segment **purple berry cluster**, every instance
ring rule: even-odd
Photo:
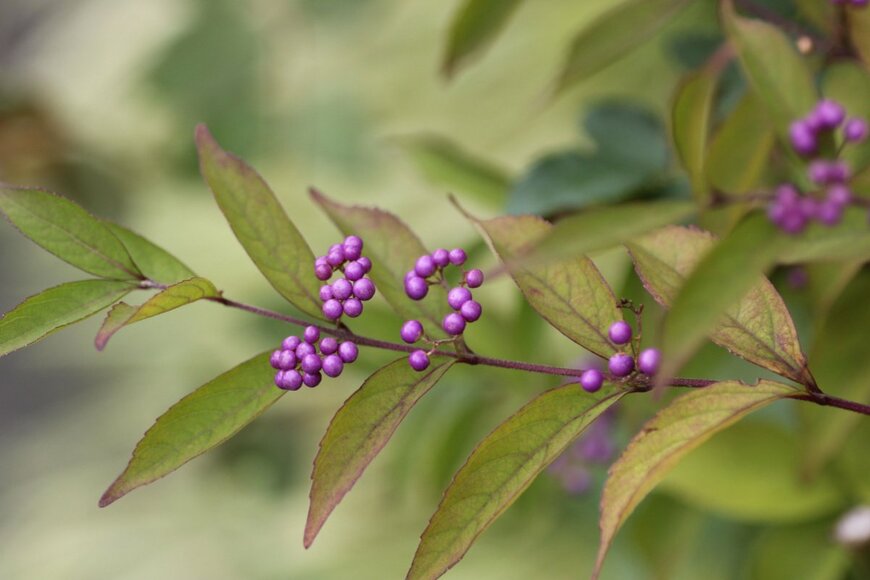
[[[363,242],[358,236],[350,235],[342,243],[332,245],[326,255],[316,258],[314,268],[315,274],[318,279],[325,282],[329,281],[335,272],[339,271],[344,275],[330,284],[326,284],[320,288],[320,297],[323,302],[322,311],[327,319],[336,321],[344,314],[352,318],[358,317],[363,312],[363,302],[370,300],[375,295],[376,289],[374,283],[366,276],[372,268],[372,262],[362,254]]]
[[[404,285],[407,296],[413,300],[421,300],[427,296],[429,285],[441,283],[444,279],[444,269],[451,265],[460,268],[466,263],[467,255],[463,249],[457,248],[449,251],[443,248],[417,258],[413,269],[407,272],[404,279]],[[467,325],[478,320],[482,313],[482,305],[474,300],[470,289],[480,287],[484,280],[484,273],[478,269],[462,270],[462,279],[459,285],[448,291],[447,302],[453,311],[445,316],[442,322],[442,327],[446,334],[452,337],[458,337],[462,335]],[[409,344],[414,344],[423,337],[423,326],[418,320],[409,320],[403,324],[400,334],[403,341]],[[422,371],[429,367],[429,354],[421,349],[411,353],[408,360],[411,367],[418,371]]]
[[[636,359],[630,354],[623,352],[618,352],[611,356],[608,362],[608,368],[611,375],[616,378],[624,378],[639,370],[643,375],[653,376],[658,370],[661,363],[661,354],[659,350],[654,348],[649,348],[641,351]],[[633,334],[631,326],[626,321],[616,321],[609,328],[609,339],[615,346],[623,346],[632,343]],[[581,387],[588,392],[596,392],[602,387],[605,376],[599,369],[591,368],[582,373],[580,377]]]
[[[345,364],[353,363],[358,358],[358,346],[352,341],[339,341],[332,337],[320,338],[320,330],[314,326],[309,326],[304,329],[302,338],[290,336],[283,340],[281,349],[273,352],[270,359],[271,366],[277,370],[274,380],[276,386],[284,390],[297,391],[303,384],[312,388],[320,384],[322,377],[321,372],[330,377],[338,377],[342,372]]]
[[[818,152],[820,137],[833,132],[842,127],[842,135],[845,142],[859,143],[866,139],[868,132],[868,124],[866,120],[855,117],[847,119],[844,107],[839,103],[831,99],[823,99],[817,103],[813,110],[805,117],[793,122],[790,127],[790,134],[791,144],[798,153],[806,157],[811,157]]]

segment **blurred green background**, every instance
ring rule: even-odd
[[[250,161],[269,182],[316,253],[322,253],[339,234],[306,198],[312,184],[340,201],[379,205],[400,215],[430,247],[466,245],[481,268],[495,265],[475,233],[445,199],[458,177],[428,157],[433,134],[457,144],[488,169],[486,180],[455,191],[465,205],[483,216],[524,209],[546,213],[562,210],[572,190],[553,204],[535,205],[535,162],[553,152],[584,150],[594,141],[579,120],[594,106],[630,101],[655,119],[663,116],[682,68],[678,40],[701,40],[715,28],[713,2],[699,2],[650,43],[553,102],[544,93],[574,33],[614,1],[526,1],[491,51],[449,83],[438,74],[450,18],[459,3],[413,0],[6,0],[0,3],[0,180],[58,190],[99,215],[123,223],[173,252],[233,298],[276,309],[285,308],[243,253],[198,176],[192,136],[194,124],[205,121],[222,145]],[[347,373],[313,391],[291,394],[228,444],[102,511],[96,500],[125,464],[136,441],[164,409],[204,381],[276,343],[292,329],[210,304],[199,304],[121,332],[101,355],[91,346],[99,316],[0,360],[0,579],[272,579],[403,578],[416,543],[448,480],[479,438],[534,394],[555,384],[552,379],[477,369],[456,369],[421,403],[329,521],[311,550],[301,549],[311,461],[330,416],[371,371],[391,357],[369,350]],[[692,465],[643,504],[617,539],[604,573],[605,578],[837,578],[845,565],[846,553],[829,542],[832,518],[849,507],[832,483],[823,478],[812,488],[812,506],[769,512],[765,499],[784,494],[776,473],[797,465],[794,411],[785,403],[731,436],[774,443],[737,465],[724,456],[714,465]],[[448,575],[452,578],[498,579],[586,577],[597,545],[597,500],[604,467],[597,466],[587,493],[567,494],[556,477],[546,473]],[[467,333],[469,342],[481,353],[565,365],[578,364],[583,355],[565,338],[536,320],[503,276],[480,291],[488,316]],[[0,312],[47,286],[78,278],[76,272],[4,226],[0,228]],[[609,252],[596,259],[613,286],[646,303],[651,325],[659,313],[631,276],[622,253]],[[707,376],[753,378],[758,373],[710,348],[699,356],[690,371]],[[379,300],[354,327],[361,332],[394,340],[399,322]],[[621,409],[616,441],[622,444],[658,403],[632,400]],[[721,499],[733,483],[757,482],[759,470],[769,470],[773,482],[736,507]],[[711,498],[691,495],[693,471],[737,479],[707,483]],[[664,157],[658,189],[678,196],[682,185]],[[771,564],[791,553],[794,577]],[[741,441],[719,444],[725,456]],[[816,556],[803,562],[800,548]]]

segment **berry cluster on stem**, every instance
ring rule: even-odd
[[[653,376],[658,371],[661,361],[661,352],[655,348],[643,349],[635,358],[632,354],[620,351],[614,354],[608,359],[608,369],[612,377],[618,379],[624,379],[632,375],[636,370],[647,376]],[[622,320],[613,323],[610,327],[608,333],[609,340],[617,347],[629,345],[632,353],[637,352],[640,336],[634,337],[632,327],[626,322]],[[596,392],[602,387],[605,377],[599,369],[591,368],[584,371],[580,376],[581,387],[588,392]]]
[[[357,236],[351,235],[346,237],[343,243],[332,245],[326,255],[316,258],[314,268],[315,275],[320,281],[328,282],[336,272],[341,272],[343,276],[321,287],[319,296],[323,302],[322,313],[328,320],[338,321],[343,314],[355,319],[363,312],[363,302],[370,300],[376,293],[375,285],[367,276],[373,266],[370,259],[362,255],[363,241]]]
[[[320,337],[320,329],[315,326],[307,326],[304,330],[302,338],[295,336],[288,336],[282,343],[281,348],[273,352],[270,358],[270,365],[277,370],[274,382],[281,389],[294,391],[299,389],[303,384],[311,388],[318,386],[322,379],[321,372],[329,377],[338,377],[344,369],[344,365],[354,362],[358,356],[358,346],[350,340],[340,341],[333,337]]]

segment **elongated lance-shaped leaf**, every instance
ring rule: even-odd
[[[634,438],[622,455],[611,467],[601,500],[601,540],[593,578],[597,578],[607,552],[616,533],[634,509],[642,500],[686,454],[699,446],[716,433],[728,427],[752,411],[780,399],[800,393],[793,387],[769,381],[762,381],[753,387],[737,382],[724,382],[700,389],[677,398],[648,422]]]
[[[195,277],[170,286],[153,296],[140,306],[134,307],[121,302],[111,309],[95,339],[96,350],[103,350],[111,337],[123,327],[167,312],[202,299],[219,297],[220,293],[210,281],[203,278]]]
[[[319,283],[313,272],[314,257],[310,248],[262,177],[241,159],[223,150],[203,124],[196,128],[196,139],[199,155],[201,172],[237,238],[259,270],[281,295],[300,310],[316,318],[323,318],[319,296]]]
[[[623,317],[612,290],[590,259],[580,256],[539,265],[525,262],[524,257],[553,229],[549,223],[535,216],[508,216],[485,220],[479,220],[466,213],[464,214],[478,227],[495,253],[508,267],[514,280],[532,307],[547,321],[566,336],[588,350],[605,358],[613,354],[615,350],[607,335],[610,325]]]
[[[104,222],[111,231],[122,243],[141,273],[150,280],[163,284],[173,284],[197,276],[194,272],[177,258],[153,243],[128,229],[113,223]]]
[[[405,294],[403,282],[406,272],[413,268],[418,257],[429,253],[418,238],[401,220],[391,213],[372,207],[342,205],[313,188],[310,192],[312,198],[344,234],[354,234],[364,238],[364,254],[370,258],[373,265],[370,276],[380,292],[397,313],[404,319],[417,319],[423,324],[428,336],[442,339],[445,335],[441,326],[443,318],[449,311],[446,301],[446,289],[440,285],[431,285],[426,300],[413,301]]]
[[[408,579],[433,579],[439,577],[460,560],[478,537],[507,509],[548,465],[553,461],[599,416],[626,393],[608,387],[593,395],[585,392],[575,383],[553,389],[538,396],[499,426],[482,441],[455,476],[423,534],[408,575]]]
[[[809,112],[815,103],[817,96],[811,74],[790,40],[779,28],[766,22],[741,17],[735,12],[733,0],[725,0],[722,4],[722,18],[727,35],[737,51],[742,67],[750,83],[774,121],[781,137],[787,137],[788,128],[791,122]]]
[[[472,57],[482,52],[494,41],[522,0],[465,0],[464,4],[460,6],[452,20],[448,34],[448,43],[442,66],[442,70],[445,76],[450,77]]]
[[[709,189],[705,170],[708,138],[711,121],[711,113],[721,67],[708,66],[697,72],[690,74],[680,83],[674,98],[671,111],[671,134],[680,160],[690,179],[693,194],[696,199],[704,203],[709,197]]]
[[[55,194],[41,189],[12,187],[0,184],[0,212],[18,229],[26,236],[46,250],[79,269],[103,278],[122,279],[141,279],[141,275],[124,246],[102,222],[71,201]]]
[[[755,212],[742,221],[733,231],[702,256],[696,266],[687,277],[672,303],[664,324],[661,344],[663,361],[659,375],[662,381],[673,376],[700,346],[706,337],[720,322],[725,312],[738,302],[744,317],[756,323],[771,321],[772,305],[759,297],[746,295],[774,263],[779,253],[791,241],[760,212]],[[791,355],[779,362],[786,367],[774,371],[799,382],[806,382],[809,378],[806,368],[806,361],[792,327],[780,328],[767,328],[771,333],[767,338]],[[768,354],[770,349],[761,347]]]
[[[137,488],[162,478],[191,460],[227,440],[263,413],[285,393],[273,384],[275,370],[269,364],[270,352],[256,356],[213,379],[185,397],[160,416],[136,446],[129,464],[102,496],[99,502],[100,507],[105,507]]]
[[[560,73],[555,90],[560,91],[580,81],[605,68],[627,54],[653,36],[683,9],[690,4],[693,0],[631,0],[619,4],[606,12],[585,27],[574,39]]]
[[[0,318],[0,357],[29,345],[68,325],[82,320],[102,310],[117,301],[136,288],[134,284],[125,281],[103,280],[86,280],[66,283],[46,290],[27,299]]]
[[[405,356],[389,364],[372,374],[356,392],[346,401],[333,418],[320,444],[320,449],[314,463],[309,511],[304,537],[305,548],[311,545],[331,512],[361,476],[365,469],[387,443],[399,425],[415,404],[438,382],[454,363],[454,359],[433,357],[429,368],[422,372],[413,371],[408,362]]]
[[[726,308],[709,335],[712,341],[739,356],[776,373],[801,379],[805,361],[792,320],[781,298],[769,281],[756,274],[756,280],[747,293],[734,304]],[[647,290],[663,307],[670,308],[687,279],[699,262],[714,246],[715,240],[711,234],[695,229],[670,226],[627,244],[638,274]],[[715,287],[713,293],[721,291],[721,287]],[[754,248],[765,253],[766,248]],[[723,284],[732,284],[730,279]],[[707,308],[706,301],[701,308]]]

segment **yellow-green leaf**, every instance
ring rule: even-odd
[[[844,7],[847,17],[848,29],[850,40],[856,51],[866,67],[870,67],[870,12],[866,7],[857,7],[850,6]]]
[[[689,176],[693,194],[696,199],[703,202],[709,198],[709,190],[705,170],[707,146],[711,120],[711,113],[718,81],[719,67],[708,67],[687,76],[678,87],[671,110],[671,134],[682,164]]]
[[[464,4],[460,6],[453,17],[448,35],[448,43],[442,66],[445,76],[450,77],[472,57],[482,52],[494,41],[522,0],[465,0]]]
[[[105,222],[106,225],[117,238],[121,241],[139,270],[145,276],[150,280],[164,284],[173,284],[197,276],[190,268],[165,250],[130,230],[116,224]]]

